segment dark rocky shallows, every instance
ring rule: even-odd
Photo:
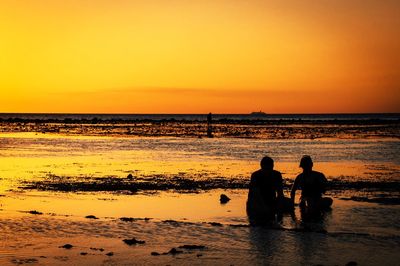
[[[136,238],[133,238],[129,239],[125,239],[122,241],[126,244],[132,246],[130,245],[145,244],[145,241],[141,240],[137,240]]]
[[[255,117],[243,115],[215,115],[212,127],[214,137],[256,138],[275,139],[306,139],[329,138],[335,137],[344,138],[389,137],[400,138],[400,119],[398,114],[356,115],[300,115]],[[23,115],[1,114],[0,119],[0,132],[31,132],[76,135],[92,135],[99,136],[104,135],[154,137],[172,136],[177,137],[197,137],[206,136],[207,124],[203,115],[187,115],[166,117],[148,116],[127,117],[107,115],[78,115],[74,118],[67,115]]]
[[[206,246],[202,245],[191,245],[185,244],[187,245],[183,245],[176,248],[176,247],[171,248],[168,252],[165,252],[161,253],[153,251],[151,254],[152,256],[169,255],[175,255],[185,253],[185,249],[186,250],[189,252],[191,252],[195,250],[202,250],[206,249]],[[202,256],[201,254],[200,256]]]
[[[41,215],[44,213],[34,210],[30,210],[32,211],[28,211],[29,214],[37,215]]]
[[[133,180],[116,177],[71,177],[50,175],[39,180],[27,181],[23,181],[19,188],[22,189],[46,191],[73,192],[109,192],[129,195],[139,193],[153,193],[159,191],[172,191],[180,193],[199,193],[214,189],[248,189],[248,179],[241,177],[205,177],[200,175],[182,173],[175,175],[164,175],[158,174],[147,176],[138,177]],[[400,180],[385,181],[373,180],[352,180],[352,177],[342,176],[341,177],[329,178],[329,187],[327,195],[333,195],[348,200],[371,202],[382,204],[396,205],[400,205]],[[288,191],[292,187],[293,180],[289,179],[284,179],[284,189]],[[227,203],[230,199],[227,195],[222,194],[219,199],[221,203]],[[31,211],[30,214],[42,214],[39,212]],[[93,216],[87,216],[88,219],[97,219]],[[128,222],[130,218],[122,218]],[[351,192],[351,197],[347,196]]]
[[[88,215],[84,218],[91,219],[100,219],[95,216],[93,215]]]
[[[65,245],[58,247],[61,248],[68,249],[72,249],[73,247],[73,245],[69,244],[65,244]]]

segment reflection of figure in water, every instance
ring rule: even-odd
[[[207,116],[207,137],[211,138],[213,137],[212,130],[212,124],[211,126],[212,120],[212,113],[210,112]]]
[[[301,157],[300,166],[303,170],[303,172],[297,176],[292,187],[291,192],[291,199],[294,204],[296,189],[302,189],[301,197],[300,206],[302,214],[313,215],[318,215],[323,211],[329,209],[333,202],[331,198],[322,197],[322,194],[325,193],[326,189],[327,180],[323,174],[319,172],[312,170],[313,164],[311,157],[307,155]]]
[[[283,194],[282,177],[280,172],[273,170],[274,162],[270,157],[266,156],[261,161],[261,168],[252,174],[250,184],[247,203],[247,213],[252,224],[256,223],[257,224],[273,221],[276,214],[279,214],[279,206],[283,200],[284,196]]]

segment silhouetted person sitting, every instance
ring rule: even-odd
[[[261,168],[252,174],[250,184],[246,209],[251,223],[253,224],[257,224],[269,222],[275,219],[275,215],[279,212],[279,206],[284,199],[283,192],[282,177],[280,172],[273,170],[274,162],[270,157],[267,156],[261,159]]]
[[[301,157],[300,166],[303,170],[303,172],[297,176],[292,187],[291,192],[291,199],[294,204],[296,190],[300,189],[302,190],[300,203],[300,207],[303,212],[310,214],[317,214],[324,210],[329,209],[333,202],[331,198],[323,198],[322,195],[326,190],[327,180],[323,174],[319,172],[312,170],[313,164],[311,157],[307,155]]]

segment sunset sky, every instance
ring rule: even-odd
[[[400,1],[396,0],[251,0],[247,1],[233,0],[153,0],[139,1],[117,0],[36,0],[0,0],[0,112],[128,113],[246,113],[260,110],[271,113],[400,112]]]

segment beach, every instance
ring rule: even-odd
[[[34,264],[43,265],[250,265],[343,265],[353,261],[361,265],[397,265],[399,259],[400,225],[400,133],[398,116],[383,116],[374,117],[300,117],[266,119],[242,117],[214,117],[213,128],[214,138],[207,138],[204,117],[132,117],[128,119],[99,116],[90,123],[82,118],[48,117],[2,117],[0,140],[0,239],[0,265]],[[294,215],[285,214],[281,222],[268,227],[250,226],[245,209],[250,174],[259,168],[259,161],[265,154],[275,159],[275,169],[281,172],[284,180],[284,192],[287,197],[294,178],[300,173],[299,160],[304,153],[313,156],[315,170],[323,172],[329,180],[329,189],[326,195],[334,199],[332,210],[326,213],[321,221],[303,223],[297,207]],[[226,194],[231,200],[225,204],[219,203],[220,194]],[[138,243],[130,244],[123,242],[134,238]]]

